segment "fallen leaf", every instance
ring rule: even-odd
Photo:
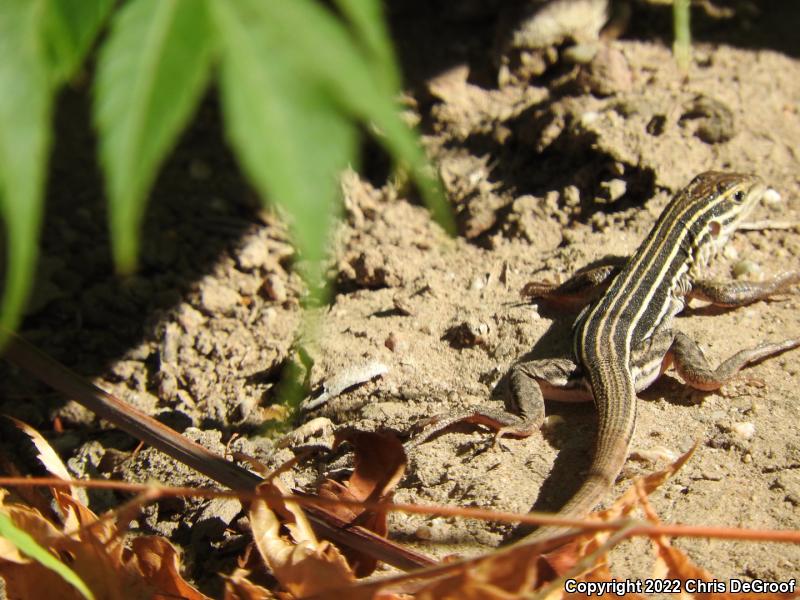
[[[249,514],[254,541],[264,561],[280,584],[297,598],[319,593],[328,589],[344,587],[352,583],[355,577],[345,559],[335,546],[326,541],[318,541],[305,515],[296,503],[271,498],[269,502],[259,499],[252,503]],[[260,489],[286,494],[277,482],[261,484]],[[285,519],[284,524],[291,534],[292,539],[281,536],[281,524],[277,512]]]
[[[565,591],[563,579],[568,577],[580,581],[606,583],[614,581],[605,552],[598,552],[611,535],[606,531],[590,531],[575,535],[568,543],[542,555],[542,549],[553,545],[545,541],[502,548],[485,556],[432,568],[414,577],[409,575],[390,578],[383,582],[336,590],[319,597],[325,600],[336,600],[340,598],[368,598],[379,590],[390,593],[406,593],[418,600],[494,600],[536,596],[553,600],[564,598],[586,598],[585,594],[570,594]],[[645,508],[646,496],[665,482],[691,457],[691,450],[669,466],[640,480],[628,490],[608,509],[592,515],[592,520],[608,521],[622,519],[638,508]],[[636,594],[628,594],[624,597],[635,599],[644,597]]]
[[[117,600],[137,600],[141,598],[184,598],[188,600],[202,600],[207,599],[179,576],[177,553],[167,540],[160,538],[137,538],[127,547],[117,527],[112,519],[100,519],[90,510],[69,494],[56,490],[55,497],[65,515],[61,529],[37,511],[19,504],[4,504],[0,495],[0,512],[8,516],[15,525],[33,537],[39,545],[47,549],[75,572],[97,598],[107,598]],[[81,598],[76,590],[53,571],[14,552],[0,538],[0,575],[5,580],[7,595],[12,598]]]
[[[12,421],[16,427],[28,436],[38,451],[37,457],[48,472],[59,479],[69,480],[73,477],[57,453],[42,435],[35,429],[22,421],[10,416],[5,417]],[[69,488],[72,495],[78,498],[84,503],[88,501],[85,490],[77,487],[71,486]]]
[[[166,539],[156,536],[143,536],[132,539],[130,552],[126,552],[125,566],[129,569],[136,569],[148,584],[157,590],[153,598],[180,598],[184,600],[202,600],[207,598],[186,582],[179,573],[179,556],[176,550]]]
[[[800,597],[800,590],[795,585],[795,590],[791,593],[756,593],[732,592],[729,587],[732,580],[727,580],[714,577],[710,572],[692,562],[690,558],[680,550],[672,546],[664,537],[653,540],[656,551],[656,560],[653,570],[653,578],[662,581],[668,581],[681,580],[680,598],[687,599],[695,598],[702,600],[783,600]],[[717,582],[707,588],[708,593],[696,593],[698,586],[698,582]],[[687,591],[686,584],[688,580],[694,586]],[[720,582],[724,586],[725,592],[719,586]]]
[[[402,444],[393,434],[345,430],[336,434],[335,447],[346,441],[354,446],[354,469],[352,475],[344,484],[329,479],[320,486],[319,495],[325,498],[360,502],[369,501],[391,501],[394,488],[404,475],[406,464],[406,456]],[[351,525],[359,525],[384,537],[388,534],[387,512],[349,506],[341,506],[317,505],[318,510],[332,514]],[[364,577],[372,573],[377,565],[377,560],[369,555],[355,550],[345,549],[344,553],[357,576]]]
[[[268,590],[260,586],[254,584],[247,579],[249,571],[242,569],[237,569],[232,575],[226,576],[224,600],[274,600],[276,597]]]

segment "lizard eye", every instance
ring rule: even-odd
[[[738,190],[734,193],[733,198],[734,202],[738,203],[742,203],[743,202],[745,198],[745,194],[743,190]]]

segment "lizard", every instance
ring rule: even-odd
[[[595,508],[609,493],[626,460],[636,424],[637,395],[672,365],[689,386],[705,391],[717,390],[746,366],[800,345],[800,338],[762,344],[739,352],[712,369],[695,340],[673,328],[673,319],[693,297],[724,307],[737,307],[784,292],[800,280],[800,271],[788,271],[766,282],[710,281],[701,278],[702,270],[762,198],[768,188],[758,175],[709,171],[698,175],[672,198],[636,252],[627,260],[617,257],[580,271],[561,285],[537,284],[526,286],[529,295],[567,304],[587,304],[573,324],[573,357],[530,361],[515,365],[509,373],[509,385],[520,416],[494,409],[451,415],[439,421],[412,442],[413,447],[457,421],[479,422],[497,429],[497,437],[507,434],[527,436],[539,429],[544,419],[544,400],[594,401],[599,418],[592,462],[577,491],[557,513],[558,517],[581,518]],[[545,525],[517,543],[537,542],[568,532],[568,528]]]

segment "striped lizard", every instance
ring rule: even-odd
[[[423,434],[423,439],[457,421],[466,420],[488,424],[499,429],[498,434],[531,435],[544,421],[544,399],[581,401],[593,399],[598,413],[598,429],[593,458],[581,486],[555,516],[580,518],[587,514],[608,495],[626,460],[636,421],[637,395],[672,365],[689,386],[706,391],[718,389],[746,366],[800,345],[800,339],[789,339],[779,343],[766,343],[737,353],[713,369],[698,346],[690,337],[673,329],[673,319],[692,297],[726,308],[744,305],[787,290],[800,280],[800,271],[791,271],[765,282],[722,282],[702,280],[699,273],[761,199],[767,188],[759,177],[745,174],[706,172],[695,177],[689,185],[674,196],[634,255],[625,261],[615,259],[578,272],[561,285],[534,284],[531,295],[566,304],[594,300],[583,309],[573,325],[573,359],[545,359],[518,364],[510,373],[509,384],[521,416],[493,410],[447,417]],[[521,542],[539,541],[568,531],[564,528],[550,526],[540,528]]]

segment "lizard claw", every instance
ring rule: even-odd
[[[497,430],[493,438],[492,449],[496,451],[496,450],[509,451],[512,449],[503,443],[503,439],[505,435],[512,428],[508,427],[503,427]]]

